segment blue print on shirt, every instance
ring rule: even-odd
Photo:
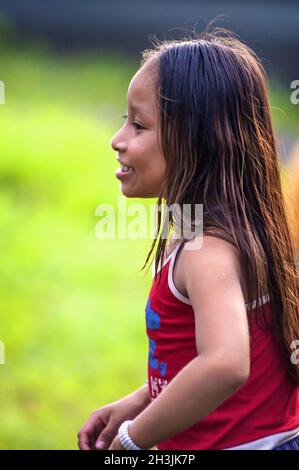
[[[153,310],[152,309],[150,304],[150,300],[149,298],[146,307],[146,324],[148,329],[159,329],[160,327],[160,316]]]
[[[154,357],[157,346],[155,341],[149,337],[149,366],[153,369],[159,371],[159,365],[160,367],[160,372],[161,376],[165,376],[167,369],[167,363],[160,361]],[[160,318],[159,314],[152,309],[150,304],[150,300],[149,298],[146,307],[146,323],[148,330],[158,330],[160,327]]]

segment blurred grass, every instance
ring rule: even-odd
[[[118,165],[110,145],[111,138],[121,123],[120,115],[124,110],[128,80],[134,72],[134,65],[119,57],[66,58],[50,57],[38,51],[1,50],[1,77],[6,87],[6,104],[0,107],[0,240],[1,258],[0,271],[1,339],[5,344],[5,365],[0,366],[1,388],[1,405],[0,449],[69,449],[77,447],[77,432],[94,409],[121,397],[142,385],[146,379],[147,353],[144,311],[150,276],[139,272],[145,258],[148,241],[98,240],[95,234],[97,205],[103,203],[116,205],[121,193],[114,172]]]
[[[273,123],[275,129],[277,133],[282,134],[293,134],[298,137],[299,123],[299,106],[291,103],[290,98],[291,92],[295,91],[289,88],[283,87],[276,80],[272,80],[270,86],[270,99]]]
[[[0,366],[1,390],[0,412],[1,416],[0,449],[75,449],[77,445],[77,432],[93,410],[121,397],[142,385],[146,378],[147,356],[144,310],[150,284],[150,272],[145,277],[139,271],[145,259],[149,241],[100,240],[95,237],[96,218],[95,209],[98,204],[111,202],[115,207],[120,196],[119,184],[113,175],[116,168],[115,154],[110,147],[111,138],[121,124],[120,115],[125,111],[127,86],[138,65],[119,55],[101,56],[54,56],[40,46],[29,49],[0,49],[1,79],[6,85],[6,104],[0,107],[0,248],[1,252],[0,275],[1,339],[5,344],[5,365]],[[285,111],[274,111],[274,121],[277,130],[292,129],[299,118],[276,83],[271,98],[273,105]]]

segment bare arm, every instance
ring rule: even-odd
[[[147,449],[168,438],[192,426],[205,417],[233,394],[244,383],[244,379],[234,374],[234,370],[228,367],[225,369],[221,364],[223,357],[216,357],[203,358],[197,357],[188,364],[170,383],[164,390],[130,425],[128,431],[130,436],[135,443],[143,449]]]
[[[127,397],[131,397],[136,399],[137,403],[139,400],[141,411],[149,405],[151,401],[148,388],[148,385],[144,385],[138,389],[127,396]]]
[[[228,243],[218,239],[208,237],[201,250],[184,253],[184,262],[188,269],[184,270],[185,285],[195,313],[196,327],[196,342],[199,355],[183,368],[162,392],[130,425],[128,431],[133,441],[142,448],[146,449],[194,425],[218,407],[241,387],[246,381],[249,375],[250,362],[248,329],[245,305],[240,283],[238,259]]]

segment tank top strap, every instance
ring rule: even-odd
[[[184,240],[184,238],[182,238],[177,244],[171,253],[167,258],[162,265],[162,268],[171,260],[176,257],[178,251],[182,245]],[[152,264],[152,277],[154,277],[155,271],[155,258]],[[158,274],[161,269],[161,263],[160,261],[157,272]]]

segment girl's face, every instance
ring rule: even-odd
[[[148,67],[144,66],[134,76],[129,85],[127,98],[128,108],[128,113],[126,116],[126,121],[122,128],[115,134],[111,142],[111,146],[118,153],[117,159],[120,163],[120,168],[116,171],[115,175],[121,182],[120,188],[124,196],[131,197],[149,198],[158,196],[165,176],[165,160],[158,147],[158,113],[154,88],[152,82],[153,72]],[[129,167],[129,171],[124,172],[120,170],[124,164]]]

